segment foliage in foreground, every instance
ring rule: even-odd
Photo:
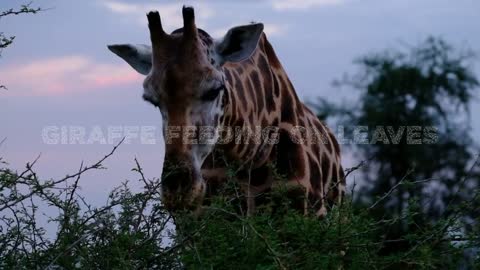
[[[82,166],[79,172],[61,179],[44,181],[38,179],[33,169],[34,163],[27,165],[26,171],[15,173],[3,168],[0,172],[0,264],[0,269],[213,269],[328,269],[342,266],[346,269],[363,269],[367,266],[376,269],[396,269],[408,267],[416,269],[445,268],[453,269],[465,264],[464,253],[472,247],[479,247],[478,229],[468,234],[461,233],[458,216],[467,206],[459,204],[457,216],[449,216],[420,228],[400,239],[388,240],[408,243],[408,249],[384,255],[380,251],[385,242],[384,236],[388,229],[400,222],[414,226],[418,208],[410,208],[399,216],[387,219],[377,219],[370,212],[372,208],[355,208],[348,199],[341,205],[333,208],[328,216],[322,220],[310,215],[305,216],[292,209],[285,190],[281,186],[271,193],[268,203],[259,208],[256,216],[248,217],[242,214],[242,197],[239,192],[238,185],[233,182],[226,185],[223,195],[213,198],[199,219],[187,213],[177,213],[173,219],[160,205],[159,180],[146,180],[138,163],[135,168],[144,187],[142,192],[133,194],[125,184],[112,191],[105,206],[95,207],[86,202],[79,192],[78,184],[85,171],[103,168],[102,164],[113,152],[91,166]],[[49,213],[59,213],[49,218],[50,226],[58,228],[51,238],[38,218],[46,213],[46,208],[50,209]],[[480,266],[478,256],[475,262],[471,260],[469,267]],[[173,233],[174,221],[177,232]]]
[[[185,232],[190,240],[187,246],[181,252],[182,261],[188,269],[337,269],[340,265],[347,269],[363,269],[367,266],[376,269],[402,269],[406,268],[419,269],[454,269],[463,264],[463,252],[471,246],[478,246],[478,237],[453,234],[449,234],[455,226],[455,221],[450,217],[415,231],[401,239],[387,240],[407,243],[411,248],[386,255],[380,254],[385,241],[385,233],[392,227],[401,221],[409,226],[414,224],[414,217],[419,214],[417,209],[410,209],[401,216],[397,216],[391,219],[374,219],[368,209],[356,209],[348,199],[340,206],[335,206],[325,219],[320,220],[313,215],[305,216],[292,208],[286,198],[284,190],[275,190],[272,195],[271,202],[260,209],[258,214],[252,217],[243,217],[237,202],[229,197],[218,197],[211,206],[207,207],[202,219],[193,221],[188,217],[178,223],[179,238],[185,238]],[[460,238],[472,241],[452,241]],[[198,231],[192,236],[187,234]]]

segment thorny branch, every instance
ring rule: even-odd
[[[43,10],[39,7],[33,8],[31,6],[33,2],[28,2],[30,3],[22,5],[21,4],[20,9],[16,10],[12,8],[2,12],[0,12],[0,19],[3,17],[10,15],[15,15],[26,14],[30,13],[35,14]]]
[[[3,11],[0,11],[0,20],[5,17],[8,16],[15,15],[13,16],[24,14],[35,14],[41,11],[42,11],[46,10],[39,7],[34,7],[36,8],[31,7],[32,3],[33,2],[29,2],[29,3],[22,5],[21,5],[19,9],[15,9],[11,8],[7,10]],[[12,44],[15,38],[15,36],[5,36],[3,32],[0,32],[0,55],[1,57],[2,50],[6,48]],[[4,85],[0,85],[0,90],[7,90],[7,87]]]
[[[404,184],[405,179],[413,172],[413,169],[409,169],[408,171],[400,181],[396,184],[381,197],[367,209],[370,210],[376,207],[377,205],[388,197],[390,196],[390,194],[400,186],[403,184]]]
[[[140,194],[132,194],[125,185],[113,191],[111,196],[105,207],[93,208],[77,191],[81,177],[88,169],[103,169],[102,162],[113,154],[123,139],[111,152],[90,166],[86,166],[82,163],[75,174],[69,175],[59,180],[41,181],[33,169],[40,156],[26,166],[26,170],[19,174],[12,173],[4,169],[0,171],[0,175],[7,174],[12,179],[0,182],[0,202],[7,202],[0,209],[11,212],[9,216],[0,217],[0,220],[8,230],[10,238],[0,239],[0,255],[10,256],[13,249],[28,257],[33,252],[38,253],[56,246],[46,263],[52,269],[65,258],[82,252],[89,245],[94,245],[102,235],[109,235],[120,229],[122,223],[112,223],[112,218],[122,212],[129,213],[129,221],[116,221],[128,224],[127,231],[134,236],[139,233],[145,237],[138,239],[134,246],[129,247],[128,251],[133,253],[134,249],[149,248],[152,243],[160,243],[164,238],[173,217],[164,210],[160,203],[159,180],[149,180],[145,175],[138,159],[134,158],[135,166],[132,170],[138,173],[140,182],[145,186]],[[153,265],[166,256],[175,256],[188,248],[197,254],[195,260],[201,263],[204,259],[200,249],[196,251],[200,245],[198,241],[205,230],[211,217],[216,216],[221,212],[240,221],[242,237],[248,236],[248,231],[252,232],[264,245],[266,251],[279,269],[286,269],[291,266],[288,260],[289,253],[282,249],[282,244],[280,245],[261,229],[255,221],[239,213],[213,205],[204,207],[207,211],[198,226],[193,230],[180,231],[180,235],[176,235],[174,243],[156,253],[142,264],[133,267],[138,269]],[[327,223],[326,230],[337,230],[338,234],[334,239],[326,239],[321,245],[333,249],[343,248],[371,250],[388,243],[411,243],[411,239],[406,238],[392,239],[378,239],[374,242],[355,242],[355,239],[376,233],[379,227],[393,225],[409,217],[407,212],[397,217],[371,221],[365,230],[358,231],[343,217],[340,211],[337,216]],[[49,243],[41,229],[33,223],[25,227],[25,221],[36,219],[36,209],[34,197],[46,202],[63,213],[57,218],[52,220],[59,225],[57,237],[53,243]],[[417,242],[402,255],[401,260],[409,260],[411,255],[427,243],[436,243],[456,241],[478,241],[478,237],[474,238],[462,235],[445,235],[445,228],[450,228],[452,222],[447,222],[445,226],[436,226],[431,230],[417,238]],[[399,182],[361,214],[367,215],[369,211],[390,196],[396,188],[404,184],[420,184],[431,180],[405,181],[412,171],[409,171]],[[3,192],[11,187],[13,196],[9,197],[11,201],[1,197]],[[346,172],[347,177],[352,172],[361,168],[366,163],[362,163]],[[31,188],[26,192],[17,185],[23,185]],[[79,207],[82,203],[87,210],[82,212]],[[59,184],[65,184],[65,188],[60,188]],[[371,263],[368,257],[365,263]],[[67,236],[69,240],[64,242]]]
[[[113,155],[117,149],[123,142],[125,138],[123,138],[110,152],[98,161],[90,166],[86,166],[82,168],[76,173],[72,175],[67,175],[59,180],[55,180],[41,181],[37,178],[35,173],[33,173],[32,169],[37,161],[40,159],[40,154],[31,164],[27,162],[26,168],[27,169],[17,176],[13,183],[17,183],[30,184],[30,192],[24,194],[20,194],[13,200],[10,198],[4,198],[0,197],[0,212],[25,200],[36,194],[40,193],[46,195],[44,192],[47,189],[52,188],[71,179],[74,179],[78,177],[88,171],[96,169],[104,169],[102,163],[107,159]],[[0,173],[10,173],[3,169],[0,169]],[[1,191],[8,186],[0,186]],[[48,199],[48,196],[45,197]]]
[[[51,254],[46,265],[36,267],[43,268],[47,265],[47,269],[56,268],[61,261],[75,253],[81,253],[85,245],[95,245],[99,244],[96,239],[112,233],[111,219],[122,211],[128,210],[125,214],[131,215],[131,233],[146,235],[141,241],[137,243],[137,248],[149,247],[153,244],[159,245],[169,231],[167,224],[171,222],[171,217],[160,204],[159,181],[153,180],[147,180],[136,157],[134,171],[138,172],[145,187],[143,192],[132,194],[125,184],[114,190],[105,206],[97,208],[93,207],[78,192],[80,179],[86,171],[97,169],[104,169],[103,162],[114,154],[124,140],[123,138],[110,152],[93,164],[88,166],[82,163],[76,173],[69,175],[57,180],[41,181],[33,169],[40,156],[26,165],[26,170],[18,174],[5,169],[0,169],[0,256],[14,256],[20,252],[27,258],[38,255],[50,250]],[[37,206],[35,202],[47,202],[50,208],[59,209],[59,217],[49,218],[49,221],[59,225],[53,242],[46,238],[44,229],[37,227]],[[176,248],[170,247],[157,256],[162,256],[173,252]],[[85,206],[81,210],[80,203]],[[145,261],[151,264],[156,262]]]
[[[19,9],[16,9],[18,10],[12,8],[5,11],[0,12],[0,19],[10,15],[31,14],[35,14],[39,12],[44,10],[39,7],[33,8],[31,6],[32,2],[29,3],[24,5],[21,5]],[[1,32],[0,33],[0,51],[5,48],[12,44],[15,38],[15,36],[7,37]],[[5,88],[4,86],[0,86],[0,88]]]
[[[268,252],[272,255],[274,260],[279,268],[280,269],[287,269],[280,258],[280,254],[273,248],[267,238],[257,231],[255,227],[249,222],[247,218],[242,217],[235,213],[226,210],[221,208],[213,207],[207,207],[205,208],[210,209],[216,211],[222,212],[236,218],[237,219],[248,225],[249,227],[252,231],[256,235],[262,240],[267,248]]]

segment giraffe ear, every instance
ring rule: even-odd
[[[218,54],[221,64],[223,64],[226,62],[239,62],[248,59],[252,54],[257,46],[258,42],[260,38],[264,27],[262,23],[256,23],[258,24],[253,24],[235,27],[230,29],[222,40],[219,41],[216,45],[216,53]]]
[[[149,73],[152,66],[152,50],[151,46],[143,45],[119,44],[121,45],[107,45],[108,49],[124,60],[139,73],[145,75]]]

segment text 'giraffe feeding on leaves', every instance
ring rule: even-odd
[[[247,195],[247,212],[253,213],[257,195],[268,191],[278,180],[304,189],[303,211],[314,203],[317,215],[322,216],[327,213],[327,204],[340,201],[345,192],[344,174],[340,162],[340,149],[335,137],[299,99],[287,75],[263,31],[263,24],[257,23],[235,27],[229,30],[223,38],[216,40],[204,31],[196,28],[193,7],[183,7],[184,27],[169,34],[164,32],[158,12],[151,12],[147,15],[152,46],[140,45],[110,45],[109,49],[122,58],[140,73],[145,75],[143,98],[160,109],[163,120],[166,145],[162,190],[164,204],[169,209],[197,209],[201,206],[208,187],[217,185],[225,179],[225,164],[215,160],[215,153],[220,152],[243,167],[246,173],[240,172],[238,178]],[[238,139],[234,133],[238,130],[259,130],[261,135]],[[170,164],[176,168],[175,172],[166,173],[164,168]],[[283,175],[282,179],[277,179],[276,175]]]

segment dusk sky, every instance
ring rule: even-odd
[[[101,130],[106,137],[109,129],[133,130],[145,128],[148,132],[154,131],[156,144],[143,144],[139,138],[133,138],[130,144],[121,145],[116,154],[105,164],[109,169],[86,174],[80,185],[88,197],[100,199],[114,186],[127,179],[134,181],[138,178],[130,169],[134,167],[134,157],[139,158],[148,178],[160,176],[163,157],[163,142],[161,138],[161,117],[159,111],[141,99],[143,76],[138,74],[122,60],[107,50],[106,44],[125,43],[149,44],[146,12],[156,9],[160,12],[164,26],[169,32],[182,26],[181,7],[185,4],[195,6],[197,25],[215,37],[221,37],[230,27],[255,21],[264,23],[266,33],[303,101],[321,96],[334,101],[348,100],[355,103],[355,92],[350,89],[334,89],[330,82],[346,73],[355,71],[354,59],[370,52],[418,44],[430,35],[439,36],[458,48],[470,48],[480,54],[480,0],[342,0],[188,1],[95,1],[37,0],[32,3],[48,10],[35,15],[10,16],[0,20],[0,31],[16,37],[14,44],[3,51],[0,61],[0,83],[8,86],[8,91],[0,90],[0,113],[1,117],[0,140],[7,139],[0,147],[0,155],[15,169],[21,170],[26,162],[32,161],[42,153],[36,168],[42,178],[58,177],[76,171],[82,161],[88,164],[93,163],[111,150],[114,144],[47,144],[41,132],[56,127],[79,127],[85,129],[87,139],[94,130]],[[480,108],[478,100],[472,107],[474,138],[480,138]],[[0,0],[0,10],[18,7],[24,1]],[[349,168],[355,161],[347,158],[344,165]],[[480,77],[480,64],[474,68]]]

